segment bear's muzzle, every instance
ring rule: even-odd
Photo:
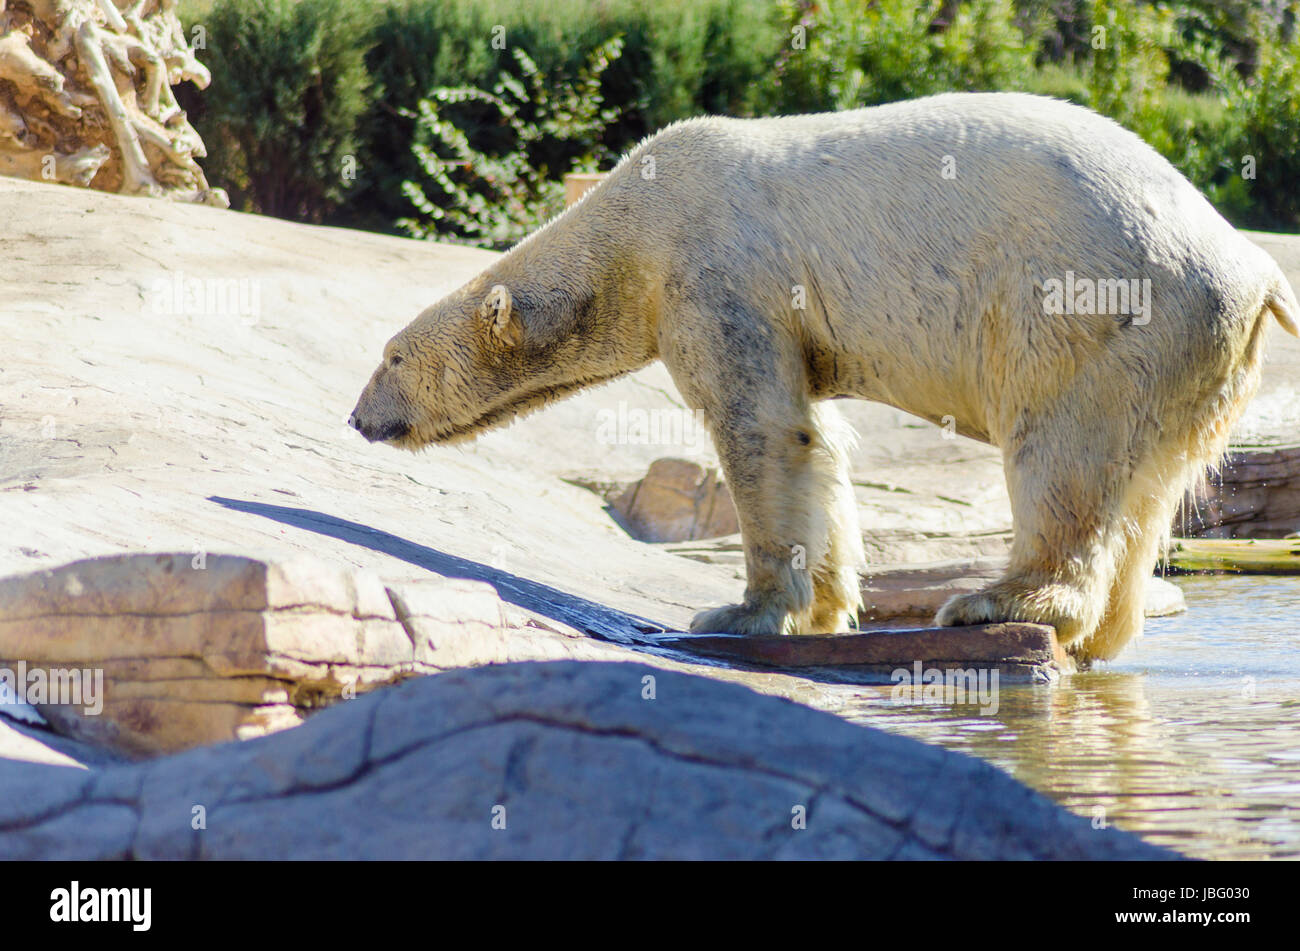
[[[355,409],[349,419],[348,423],[370,442],[384,442],[402,437],[408,434],[410,427],[406,422],[398,420],[391,420],[380,422],[363,420]]]

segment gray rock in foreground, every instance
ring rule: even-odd
[[[294,858],[765,859],[769,858],[1160,859],[1177,857],[1116,829],[1099,830],[980,760],[848,723],[830,715],[737,686],[634,664],[561,662],[505,665],[450,672],[407,682],[324,711],[297,729],[246,742],[204,748],[146,763],[90,771],[24,763],[0,762],[0,858]],[[791,828],[800,808],[806,811],[806,829]]]

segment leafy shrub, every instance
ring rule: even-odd
[[[598,163],[611,157],[599,138],[607,126],[617,118],[617,110],[602,108],[601,77],[622,52],[622,38],[616,37],[596,48],[575,81],[548,92],[546,77],[521,47],[511,49],[523,80],[504,71],[491,93],[468,86],[439,88],[418,104],[418,137],[412,148],[424,175],[441,193],[435,202],[415,180],[403,183],[403,192],[416,207],[418,215],[397,222],[411,237],[436,237],[498,249],[510,247],[562,209],[564,190],[558,179],[565,171],[595,171]],[[463,105],[487,105],[510,135],[507,147],[498,156],[479,150],[449,116]],[[540,146],[570,145],[577,154],[555,169],[536,156]]]
[[[1232,157],[1237,163],[1248,157],[1254,158],[1255,179],[1248,181],[1250,197],[1248,216],[1255,226],[1300,230],[1300,67],[1291,51],[1276,43],[1262,47],[1258,74],[1244,97],[1243,121],[1238,150]]]
[[[1033,73],[1036,45],[1015,22],[1011,0],[974,0],[952,8],[950,20],[940,30],[938,20],[945,5],[935,0],[919,3],[908,0],[779,0],[790,43],[777,62],[772,105],[779,111],[814,111],[876,104],[949,91],[1023,88]]]
[[[402,183],[422,174],[411,147],[417,136],[416,107],[435,87],[457,85],[490,86],[503,61],[489,43],[489,29],[480,6],[462,2],[431,2],[427,0],[398,0],[383,5],[377,12],[365,63],[375,85],[372,107],[359,118],[357,133],[359,144],[358,177],[345,205],[334,218],[336,222],[373,230],[396,231],[394,221],[410,211],[409,203],[402,193]]]
[[[230,192],[237,206],[282,216],[393,231],[412,208],[402,184],[430,179],[411,145],[415,141],[455,154],[420,125],[418,103],[439,88],[493,89],[505,73],[528,86],[519,49],[551,88],[578,81],[591,53],[614,36],[623,36],[623,51],[599,77],[602,109],[618,113],[599,133],[599,146],[615,153],[674,120],[703,113],[742,115],[816,111],[858,106],[958,89],[1025,89],[1090,105],[1133,129],[1169,158],[1235,222],[1300,227],[1300,176],[1296,175],[1296,21],[1300,0],[958,0],[490,0],[225,0],[180,0],[186,26],[205,25],[213,84],[201,95],[183,85],[176,93],[208,145],[207,176]],[[518,144],[518,134],[490,101],[438,102],[473,150],[501,162]],[[532,167],[558,171],[570,167],[580,150],[575,142],[545,133],[526,146]],[[426,198],[442,210],[457,204],[446,191],[430,183]],[[536,123],[531,96],[517,105],[521,122]],[[1259,178],[1242,178],[1241,158],[1255,156]],[[348,156],[356,156],[355,181],[339,173]],[[1107,43],[1094,49],[1095,27],[1103,28]],[[505,32],[505,45],[491,43],[496,26]],[[489,196],[480,183],[469,191]]]
[[[1241,105],[1246,96],[1246,84],[1236,63],[1225,56],[1223,48],[1208,41],[1201,13],[1181,6],[1161,10],[1113,0],[1092,0],[1094,55],[1088,71],[1088,104],[1132,129],[1160,152],[1207,195],[1220,210],[1240,223],[1251,217],[1249,187],[1240,174],[1239,158],[1244,116]],[[1169,82],[1171,63],[1197,63],[1203,92],[1193,94]]]
[[[676,118],[703,113],[753,114],[780,41],[777,26],[767,15],[772,0],[699,0],[670,4],[647,0],[397,0],[379,7],[366,61],[377,90],[374,105],[361,119],[357,133],[361,143],[357,181],[333,221],[380,230],[391,230],[395,220],[411,211],[401,185],[424,174],[409,146],[416,137],[417,103],[436,87],[465,86],[490,90],[503,70],[523,79],[511,50],[521,47],[551,84],[574,81],[593,50],[618,34],[624,38],[623,54],[602,74],[601,99],[619,115],[603,132],[603,145],[617,153]],[[499,116],[483,108],[463,110],[456,123],[477,147],[501,148]],[[535,148],[552,168],[562,164],[566,144],[542,140]],[[504,47],[492,43],[498,26]]]
[[[1087,75],[1090,106],[1138,133],[1159,151],[1167,154],[1173,144],[1161,116],[1162,97],[1169,71],[1169,61],[1163,45],[1172,41],[1173,20],[1171,10],[1138,5],[1126,0],[1093,0],[1091,7],[1092,33],[1092,60]]]
[[[1089,101],[1089,92],[1087,78],[1084,72],[1074,64],[1066,63],[1057,63],[1049,61],[1040,66],[1025,84],[1024,91],[1066,100],[1081,105],[1087,105]]]

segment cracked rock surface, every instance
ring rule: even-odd
[[[0,761],[0,858],[122,859],[347,859],[351,858],[540,859],[804,859],[1155,859],[1177,857],[1116,829],[1094,827],[980,760],[845,722],[830,715],[729,684],[629,663],[558,662],[500,665],[421,678],[335,706],[293,730],[241,743],[204,748],[145,763],[88,770]]]

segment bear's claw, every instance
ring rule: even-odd
[[[936,612],[935,623],[940,626],[961,626],[1018,621],[1045,624],[1054,627],[1063,646],[1075,638],[1085,609],[1078,591],[1062,584],[1051,584],[1037,587],[999,582],[978,591],[952,597]]]
[[[794,628],[794,619],[791,612],[772,606],[745,604],[733,604],[705,611],[696,615],[690,626],[690,633],[724,633],[754,635],[776,635],[792,633]]]
[[[735,604],[704,611],[696,615],[690,627],[691,633],[723,633],[755,635],[833,634],[847,632],[856,628],[856,608],[843,606],[824,607],[802,612],[794,612],[774,606]]]

